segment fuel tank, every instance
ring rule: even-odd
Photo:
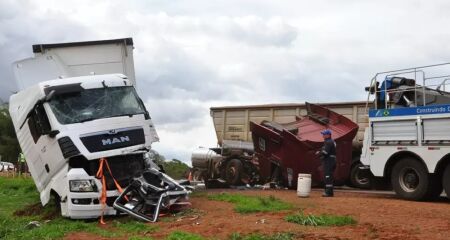
[[[192,167],[194,168],[203,169],[210,169],[214,164],[222,159],[222,156],[217,153],[211,149],[207,148],[202,148],[202,147],[193,151],[192,155],[191,156]]]

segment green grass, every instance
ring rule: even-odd
[[[306,215],[303,213],[296,213],[298,214],[289,215],[285,217],[286,221],[303,225],[310,226],[340,226],[356,224],[358,222],[355,220],[350,216],[340,216],[324,214],[318,216],[310,214]]]
[[[234,233],[230,235],[229,239],[232,240],[291,240],[296,238],[295,234],[286,232],[288,233],[278,233],[271,235],[253,234],[242,236],[238,233]]]
[[[78,220],[72,220],[61,217],[59,212],[57,212],[54,204],[50,203],[44,208],[40,207],[39,195],[31,178],[12,178],[0,177],[0,198],[3,202],[0,206],[0,239],[10,240],[17,239],[59,239],[71,232],[77,232],[81,231],[95,234],[101,237],[121,237],[125,236],[136,237],[140,237],[134,235],[150,233],[156,231],[158,227],[138,221],[128,217],[116,220],[107,220],[107,224],[114,226],[106,230],[100,227],[97,220],[86,221]],[[30,221],[38,221],[42,226],[30,229],[25,228]],[[17,215],[18,211],[22,211],[27,210],[27,214]]]
[[[56,239],[64,237],[66,233],[80,231],[93,233],[99,235],[103,237],[118,237],[124,235],[120,233],[108,231],[97,227],[96,224],[90,224],[85,222],[69,220],[61,218],[54,219],[47,223],[41,222],[42,226],[37,228],[31,229],[26,229],[25,227],[32,218],[15,218],[11,220],[4,220],[0,223],[2,226],[0,230],[0,238],[5,239]]]
[[[238,233],[232,233],[228,238],[228,239],[233,240],[291,240],[295,239],[295,235],[291,233],[277,233],[272,235],[252,234],[246,235],[242,235]],[[181,231],[175,231],[166,237],[166,240],[203,240],[206,239],[199,235]]]
[[[152,238],[150,237],[137,236],[133,236],[133,237],[128,238],[128,240],[152,240]]]
[[[173,232],[165,239],[170,240],[203,240],[204,238],[199,235],[185,232],[180,231],[176,231],[174,232]]]
[[[275,196],[263,197],[249,196],[238,194],[221,193],[219,194],[209,195],[208,198],[210,200],[223,201],[233,203],[235,206],[235,211],[239,213],[244,213],[267,212],[272,212],[292,209],[292,205],[284,202],[274,197]]]
[[[189,195],[191,199],[192,198],[206,198],[208,195],[206,191],[204,191],[198,190],[194,191]]]
[[[12,178],[0,177],[0,199],[2,199],[2,202],[0,206],[0,216],[12,214],[16,210],[28,205],[39,202],[39,194],[31,178]]]

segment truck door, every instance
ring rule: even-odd
[[[56,169],[55,162],[64,162],[60,152],[55,154],[55,151],[58,147],[56,138],[48,137],[51,130],[50,123],[42,103],[38,103],[32,111],[28,121],[28,126],[32,139],[31,148],[28,152],[27,157],[28,157],[27,162],[31,172],[37,184],[38,189],[41,190],[50,180]]]

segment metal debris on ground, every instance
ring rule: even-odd
[[[129,214],[129,215],[141,220],[151,222],[156,222],[158,218],[163,212],[176,211],[180,210],[185,207],[190,206],[190,202],[188,200],[188,194],[192,192],[192,187],[188,186],[190,181],[178,182],[174,180],[167,175],[154,168],[150,168],[144,172],[141,176],[134,178],[132,182],[121,194],[115,201],[113,206],[117,210]]]
[[[41,223],[38,221],[32,221],[28,223],[25,227],[25,229],[32,229],[41,227]]]
[[[188,216],[184,216],[180,217],[175,221],[179,222],[182,221],[186,219],[186,220],[190,220],[190,221],[198,219],[200,216],[198,215],[194,215],[189,217]]]

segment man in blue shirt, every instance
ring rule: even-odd
[[[328,129],[321,131],[324,140],[324,144],[322,148],[318,153],[322,161],[322,165],[324,174],[325,192],[322,196],[325,197],[333,197],[334,193],[333,192],[333,177],[334,171],[336,167],[336,144],[331,137],[332,132]]]

